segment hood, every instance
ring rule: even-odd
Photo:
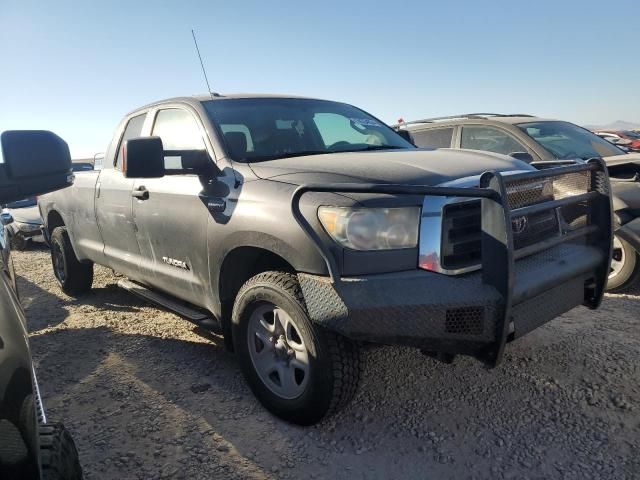
[[[407,185],[429,185],[434,186],[466,177],[474,176],[490,171],[536,170],[526,163],[504,155],[475,151],[447,149],[429,150],[408,149],[364,152],[348,152],[286,158],[252,163],[251,168],[258,177],[296,184],[311,182],[316,183],[387,183]]]
[[[603,159],[608,166],[613,166],[625,164],[636,164],[640,166],[640,153],[627,153],[629,154],[624,154],[605,157]]]
[[[14,221],[23,223],[34,224],[42,224],[39,208],[36,204],[35,206],[15,209],[9,209],[14,219]]]

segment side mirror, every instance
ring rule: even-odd
[[[3,226],[6,226],[14,222],[14,218],[10,212],[4,212],[0,213],[0,221]]]
[[[105,154],[103,153],[98,153],[94,155],[94,170],[101,170],[103,169]]]
[[[166,175],[177,174],[206,174],[215,172],[215,167],[211,158],[206,150],[164,150],[165,160]]]
[[[0,164],[0,203],[6,203],[28,197],[46,193],[72,185],[74,177],[71,168],[71,159],[68,145],[59,137],[52,132],[39,130],[14,130],[3,132],[0,136],[0,141],[4,163]]]
[[[523,162],[530,163],[534,161],[533,157],[530,153],[526,152],[513,152],[508,155],[518,160],[525,161]]]
[[[123,165],[124,174],[126,178],[159,178],[165,176],[164,154],[162,141],[160,137],[141,137],[127,140],[124,146]]]

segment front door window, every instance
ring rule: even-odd
[[[462,127],[461,144],[461,148],[493,152],[508,155],[517,152],[527,152],[526,148],[512,136],[506,132],[500,129],[492,127],[471,125]]]

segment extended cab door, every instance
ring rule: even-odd
[[[207,246],[207,225],[209,214],[205,203],[199,196],[203,190],[203,185],[199,176],[195,174],[168,174],[161,178],[149,179],[137,179],[134,184],[134,190],[146,190],[146,197],[134,199],[133,213],[141,255],[141,267],[146,283],[179,298],[201,306],[205,305],[205,288],[209,281]],[[178,106],[158,110],[154,116],[151,135],[161,137],[164,149],[175,151],[205,150],[204,130],[196,113],[185,107]],[[165,168],[169,170],[180,170],[182,165],[181,156],[165,156]]]
[[[126,140],[141,136],[146,117],[146,112],[131,117],[125,121],[124,129],[119,131],[113,141],[111,148],[95,189],[95,208],[97,221],[104,244],[105,264],[116,271],[134,279],[139,279],[140,250],[138,246],[132,212],[133,199],[132,194],[134,180],[126,178],[122,171],[123,154],[122,146]]]

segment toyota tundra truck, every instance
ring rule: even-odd
[[[538,171],[526,163],[504,155],[480,152],[417,149],[378,119],[349,104],[307,98],[260,95],[211,95],[164,100],[139,108],[124,117],[114,135],[100,171],[77,172],[73,187],[39,197],[39,207],[51,248],[53,270],[62,290],[73,297],[90,291],[95,263],[123,275],[118,285],[225,337],[225,345],[237,354],[242,371],[252,391],[267,409],[292,423],[312,424],[350,402],[359,381],[359,347],[369,344],[412,346],[431,356],[448,362],[457,354],[469,355],[490,366],[498,365],[507,344],[578,305],[597,308],[602,298],[611,258],[611,205],[607,172],[601,160]]]

